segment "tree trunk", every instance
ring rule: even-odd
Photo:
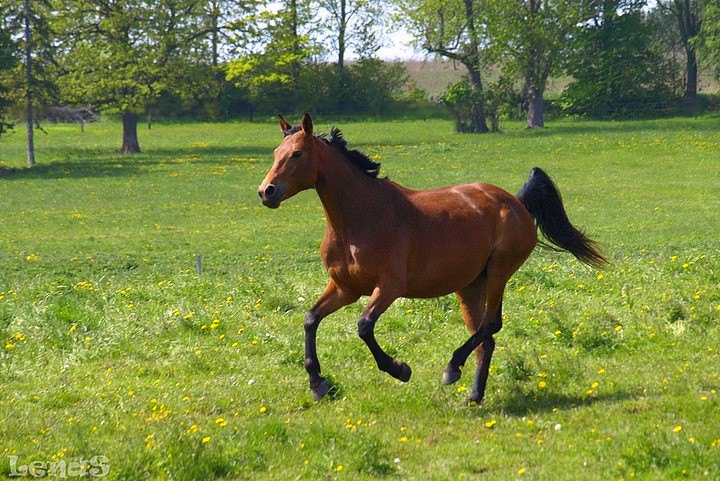
[[[121,153],[140,153],[137,131],[138,115],[133,113],[126,113],[128,112],[122,114],[123,126],[123,144],[121,149]]]
[[[533,86],[529,86],[527,96],[528,104],[527,121],[526,128],[540,128],[544,127],[544,112],[543,97],[544,89],[540,89]]]
[[[34,123],[33,100],[32,96],[34,83],[32,73],[32,31],[30,23],[30,0],[24,0],[25,54],[26,86],[26,103],[27,125],[27,156],[28,166],[31,167],[36,164],[34,148]]]
[[[346,98],[348,89],[347,88],[347,83],[345,67],[346,36],[347,23],[346,0],[340,0],[340,11],[338,21],[338,54],[337,58],[338,82],[338,111],[341,113],[345,112],[348,103]]]
[[[694,104],[697,98],[698,67],[696,53],[692,47],[686,48],[687,68],[687,80],[685,92],[685,101],[689,103]]]
[[[482,101],[474,102],[473,100],[470,111],[470,133],[485,133],[490,131],[487,125],[486,112]],[[480,72],[473,66],[466,65],[466,66],[470,72],[470,86],[473,91],[482,94],[482,85]],[[481,97],[479,94],[477,97]]]

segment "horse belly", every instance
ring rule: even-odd
[[[436,235],[424,236],[428,238],[423,245],[415,250],[410,261],[408,271],[408,292],[407,297],[417,297],[426,298],[442,296],[457,291],[466,287],[479,277],[486,265],[492,248],[492,243],[489,238],[477,229],[467,229],[458,236],[452,235],[445,235],[449,231],[439,230]]]
[[[423,214],[418,221],[414,243],[408,269],[408,297],[435,297],[455,292],[466,287],[479,277],[485,268],[499,234],[499,203],[480,186],[466,185],[419,193],[415,200]]]

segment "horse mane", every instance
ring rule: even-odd
[[[362,171],[367,176],[377,179],[380,171],[381,164],[373,161],[364,153],[356,149],[348,150],[347,141],[338,127],[332,127],[329,134],[321,134],[317,136],[328,145],[342,154],[351,163]],[[293,126],[283,132],[285,136],[291,135],[302,130],[302,126]]]
[[[324,135],[318,136],[330,146],[342,154],[348,160],[362,171],[366,175],[372,178],[377,178],[380,171],[381,164],[373,161],[364,153],[356,149],[348,150],[347,141],[338,127],[332,127],[329,136]]]

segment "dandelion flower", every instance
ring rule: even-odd
[[[261,406],[259,410],[260,413],[263,414],[267,412],[267,408],[265,406]]]
[[[211,440],[211,436],[207,436],[203,438],[202,439],[202,443],[207,443]]]
[[[681,425],[677,425],[673,428],[673,432],[678,432],[682,431],[682,427]]]

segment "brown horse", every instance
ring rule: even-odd
[[[569,223],[559,192],[547,174],[538,168],[532,170],[528,181],[516,197],[491,184],[465,184],[424,191],[413,191],[386,179],[378,179],[379,165],[358,151],[349,149],[340,132],[334,128],[328,137],[314,135],[311,117],[305,113],[300,126],[292,127],[282,116],[278,116],[284,140],[274,151],[274,164],[259,188],[259,196],[266,207],[275,208],[300,191],[314,187],[323,205],[327,222],[327,230],[320,249],[323,262],[330,277],[327,287],[305,317],[305,365],[314,399],[319,400],[327,394],[331,384],[322,376],[316,350],[316,333],[321,319],[366,295],[369,302],[358,322],[358,334],[368,346],[379,368],[402,381],[409,381],[411,368],[383,351],[374,336],[374,326],[379,318],[398,297],[429,298],[456,293],[470,338],[454,352],[441,378],[444,385],[457,382],[468,355],[475,349],[478,364],[469,401],[480,402],[484,395],[489,367],[495,344],[493,337],[502,327],[501,305],[505,287],[512,274],[525,262],[537,243],[536,224],[549,241],[587,264],[600,267],[607,262],[592,241]]]

